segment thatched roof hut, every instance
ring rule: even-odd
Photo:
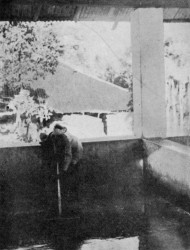
[[[67,66],[61,64],[58,68],[56,73],[47,77],[46,80],[36,82],[33,87],[40,88],[44,88],[49,96],[47,100],[50,107],[54,108],[54,109],[64,113],[72,112],[99,111],[103,112],[112,111],[127,110],[127,105],[130,99],[130,93],[125,89],[110,83],[88,76],[77,71]]]

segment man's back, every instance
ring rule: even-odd
[[[50,161],[54,161],[61,162],[68,165],[71,161],[72,152],[71,151],[71,146],[69,141],[66,135],[62,134],[54,134],[53,132],[48,135],[46,140],[42,143],[42,146],[45,158]]]

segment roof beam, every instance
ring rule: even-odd
[[[190,22],[190,0],[0,0],[0,21],[39,21],[55,21],[59,20],[62,21],[66,20],[85,21],[130,21],[130,13],[139,8],[151,8],[151,7],[164,9],[164,21],[169,22]]]
[[[115,6],[122,7],[122,6],[130,8],[144,8],[153,7],[160,8],[158,7],[165,8],[189,8],[190,6],[190,0],[75,0],[71,1],[61,0],[51,0],[51,2],[57,3],[55,2],[63,3],[63,4],[67,2],[67,3],[72,2],[72,4],[83,5],[90,5],[103,6],[101,5],[110,6]]]
[[[84,5],[93,6],[113,6],[133,8],[146,8],[153,7],[160,8],[158,7],[165,8],[189,8],[190,6],[190,0],[43,0],[42,2],[49,5],[54,5],[58,6],[65,5],[75,5],[80,6]],[[8,3],[9,4],[27,5],[31,5],[37,2],[39,2],[39,6],[41,3],[41,1],[31,0],[0,0],[0,5],[2,6]]]
[[[34,14],[33,21],[38,21],[39,17],[43,4],[43,2],[38,5],[36,5],[36,10]]]

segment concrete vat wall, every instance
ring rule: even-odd
[[[146,156],[144,159],[145,179],[148,188],[155,191],[176,204],[184,208],[185,210],[190,211],[190,148],[181,144],[172,141],[166,140],[143,140]],[[180,142],[185,140],[184,139],[176,138],[174,139]]]
[[[34,240],[40,244],[53,235],[60,231],[66,233],[77,234],[84,238],[90,235],[94,237],[101,237],[106,231],[108,235],[113,234],[118,237],[118,232],[117,223],[126,231],[130,230],[130,219],[133,215],[133,230],[138,230],[140,224],[142,223],[139,215],[143,213],[144,206],[143,191],[143,165],[142,167],[143,151],[141,140],[121,140],[119,141],[93,142],[83,143],[84,149],[84,154],[79,171],[80,178],[79,195],[79,201],[69,202],[63,201],[64,213],[62,217],[72,217],[76,215],[80,217],[79,222],[71,220],[67,220],[60,224],[61,229],[59,229],[59,224],[52,222],[57,219],[57,214],[48,212],[49,207],[47,201],[49,196],[44,181],[46,173],[46,169],[41,156],[41,150],[39,146],[32,147],[4,148],[0,148],[0,248],[5,250],[9,246],[16,246],[32,244]],[[55,206],[57,211],[57,199]],[[79,226],[83,230],[78,231]],[[74,223],[79,223],[78,227]],[[105,227],[110,229],[105,231]],[[57,189],[56,193],[53,197],[57,195]]]
[[[190,146],[190,136],[179,136],[177,137],[170,137],[166,139],[179,143],[180,144],[182,144],[188,146]]]
[[[140,163],[142,160],[142,146],[140,140],[123,141],[95,142],[84,143],[84,154],[79,173],[80,173],[80,198],[103,199],[118,199],[122,196],[134,198],[137,197],[142,188],[142,167]],[[25,213],[29,214],[33,213],[42,212],[47,209],[44,202],[45,193],[43,179],[44,181],[44,171],[40,147],[34,147],[0,148],[0,202],[1,210],[9,214],[14,215]]]

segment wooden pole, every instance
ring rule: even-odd
[[[183,132],[184,122],[184,117],[183,119],[184,113],[184,109],[183,104],[184,100],[182,99],[184,99],[183,95],[184,97],[184,92],[183,83],[181,82],[179,82],[179,99],[180,115],[180,135],[183,135],[184,131]]]
[[[62,206],[61,193],[60,178],[59,164],[57,161],[57,181],[58,195],[58,206],[59,216],[63,215],[62,214]]]
[[[190,133],[190,81],[188,78],[188,88],[187,93],[188,107],[188,136]]]

